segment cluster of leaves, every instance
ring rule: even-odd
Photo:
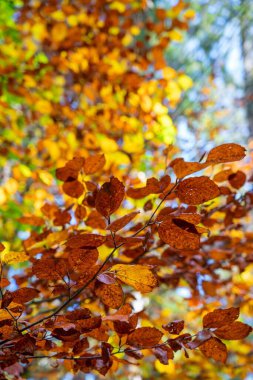
[[[237,144],[224,144],[213,149],[199,162],[187,162],[180,158],[171,161],[169,166],[176,176],[165,175],[159,179],[153,177],[148,179],[145,186],[136,187],[136,181],[127,178],[127,191],[122,181],[113,176],[101,185],[102,174],[106,163],[102,153],[83,158],[77,155],[56,171],[57,178],[63,182],[61,195],[65,201],[61,207],[47,202],[42,208],[43,217],[29,216],[22,217],[22,222],[39,227],[23,243],[23,251],[11,251],[1,245],[1,290],[2,298],[0,314],[1,354],[0,362],[2,378],[12,373],[18,379],[25,367],[38,358],[51,358],[64,365],[67,370],[88,372],[95,371],[103,375],[114,372],[123,366],[128,367],[138,363],[144,354],[166,366],[177,351],[182,350],[188,358],[190,350],[199,350],[208,358],[225,363],[229,354],[224,341],[239,340],[248,336],[253,328],[238,320],[240,307],[219,308],[203,315],[203,326],[199,331],[182,333],[184,320],[175,320],[164,323],[155,320],[144,310],[136,312],[133,305],[137,292],[145,294],[153,292],[159,286],[176,288],[183,278],[196,293],[199,274],[209,278],[204,288],[207,295],[213,292],[215,287],[225,286],[231,279],[225,281],[219,278],[216,269],[244,271],[252,261],[249,243],[250,232],[246,240],[235,239],[220,228],[224,224],[227,230],[236,220],[245,217],[252,211],[253,203],[252,190],[247,190],[239,200],[237,192],[246,181],[246,175],[241,171],[221,170],[211,179],[207,176],[191,176],[192,174],[209,167],[243,159],[245,155],[245,149]],[[12,264],[25,262],[23,270],[12,277],[17,290],[9,290],[8,274]],[[141,198],[147,199],[142,210],[136,210],[134,203]],[[157,201],[148,200],[149,194],[156,194]],[[173,273],[168,274],[167,268],[173,269]],[[246,302],[241,292],[241,303]],[[214,203],[218,199],[222,199],[220,204]],[[218,212],[223,217],[215,218]],[[227,181],[223,186],[217,184]]]

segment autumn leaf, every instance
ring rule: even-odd
[[[106,237],[101,235],[95,234],[90,234],[86,233],[88,234],[79,234],[76,236],[70,237],[66,243],[66,245],[70,248],[74,249],[78,248],[91,247],[98,247],[102,245],[106,240]]]
[[[80,182],[76,180],[76,181],[65,182],[63,185],[63,189],[64,193],[65,193],[71,197],[75,198],[79,198],[83,193],[84,191],[84,187]]]
[[[29,256],[23,251],[18,252],[12,251],[8,251],[10,252],[3,252],[1,255],[1,260],[5,263],[9,265],[23,262],[29,260]]]
[[[38,297],[39,292],[37,289],[26,287],[18,289],[12,293],[13,298],[13,302],[20,304],[23,304],[32,300],[37,297]]]
[[[109,225],[108,224],[107,230],[109,230],[113,232],[117,232],[118,231],[124,227],[134,219],[139,213],[139,211],[135,211],[135,212],[130,213],[114,221]]]
[[[95,293],[105,305],[114,309],[117,309],[122,305],[124,297],[123,292],[121,287],[119,283],[111,284],[105,284],[97,281],[95,287]]]
[[[218,328],[214,331],[215,335],[219,338],[229,340],[238,340],[243,339],[249,335],[252,330],[252,327],[248,325],[238,321],[225,325],[224,325]]]
[[[110,216],[113,213],[119,208],[123,199],[125,194],[124,185],[117,178],[113,177],[112,177],[109,182],[104,183],[101,188],[98,192],[96,198],[95,205],[98,212],[102,215],[106,217]]]
[[[200,177],[195,177],[186,179],[182,181],[179,185],[177,189],[177,195],[181,202],[192,205],[197,205],[206,202],[219,196],[220,192],[218,186],[211,180],[205,176]]]
[[[200,349],[203,354],[208,358],[212,358],[216,361],[221,361],[219,362],[225,363],[227,359],[227,349],[225,344],[221,342],[221,340],[213,337],[201,344]]]
[[[152,350],[155,356],[162,364],[167,365],[169,360],[171,360],[174,358],[174,354],[172,349],[169,347],[164,345],[164,346],[157,347]]]
[[[246,181],[246,177],[245,173],[239,170],[235,173],[233,173],[228,176],[228,180],[231,186],[235,188],[235,189],[239,189],[244,185]]]
[[[182,320],[176,320],[172,322],[171,322],[166,325],[163,325],[162,327],[171,334],[173,334],[177,335],[181,333],[181,332],[184,328],[184,321]]]
[[[163,335],[162,332],[155,328],[151,327],[140,327],[135,330],[130,334],[129,334],[127,338],[127,342],[130,346],[139,347],[151,347],[157,345],[160,341]]]
[[[102,170],[104,166],[106,161],[105,160],[104,154],[96,154],[98,155],[91,156],[85,159],[84,166],[83,166],[85,174],[90,175]]]
[[[126,284],[131,286],[142,293],[147,293],[152,291],[158,284],[157,279],[149,267],[141,265],[136,265],[118,264],[110,267],[110,272],[114,272],[117,278]]]
[[[185,249],[194,250],[198,249],[200,244],[200,235],[194,225],[182,219],[178,218],[172,218],[166,220],[159,225],[158,232],[160,239],[174,248],[181,250]]]
[[[229,162],[238,161],[244,158],[245,156],[245,148],[237,144],[231,143],[227,144],[223,144],[219,146],[212,149],[209,153],[206,160],[207,163],[218,163]]]
[[[239,316],[239,312],[240,312],[239,308],[230,307],[232,308],[224,309],[217,309],[212,312],[207,313],[204,317],[203,320],[203,327],[206,328],[217,328],[230,324],[236,320]]]
[[[73,270],[77,271],[82,272],[88,269],[94,265],[95,265],[99,255],[97,249],[91,249],[93,248],[86,249],[82,249],[78,248],[76,249],[70,250],[68,256],[68,260],[70,265]]]
[[[184,177],[204,169],[205,168],[210,165],[208,163],[190,162],[185,162],[183,158],[175,158],[170,164],[170,168],[171,166],[173,170],[178,179],[182,179]]]

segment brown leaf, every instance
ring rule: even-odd
[[[246,154],[245,153],[245,148],[237,144],[231,143],[226,143],[228,144],[223,144],[219,146],[212,149],[208,154],[206,162],[210,163],[214,163],[231,162],[238,161],[244,158]]]
[[[184,180],[180,183],[177,189],[177,195],[181,202],[192,205],[196,205],[204,203],[210,200],[215,198],[220,195],[220,191],[217,185],[211,180],[205,176],[195,177]]]
[[[79,198],[83,193],[84,191],[84,187],[79,181],[75,180],[76,181],[66,182],[63,185],[63,189],[64,193],[65,193],[71,197],[75,198]]]
[[[86,208],[80,205],[77,205],[75,212],[75,216],[76,218],[81,220],[84,219],[87,213]]]
[[[238,340],[243,339],[249,335],[252,330],[252,327],[248,325],[238,321],[231,323],[221,327],[215,330],[214,333],[218,338],[229,340]]]
[[[26,287],[18,289],[12,293],[13,297],[13,302],[20,304],[23,304],[32,300],[37,297],[38,297],[39,291],[33,288]]]
[[[61,259],[56,260],[52,259],[39,259],[41,260],[36,260],[33,265],[32,270],[33,274],[37,276],[38,278],[43,279],[52,280],[56,280],[66,275],[68,269],[65,260]]]
[[[79,235],[69,238],[66,244],[68,246],[66,247],[73,248],[92,247],[98,247],[102,245],[106,240],[106,237],[101,235],[95,234],[77,234]]]
[[[211,332],[208,330],[203,330],[198,332],[194,340],[188,343],[187,342],[187,347],[191,349],[194,349],[200,346],[205,342],[211,338],[212,336]]]
[[[186,176],[204,169],[205,168],[210,165],[208,163],[190,162],[185,162],[183,158],[176,158],[171,162],[170,167],[172,167],[174,172],[178,179],[180,179]]]
[[[246,177],[245,173],[239,170],[235,173],[231,174],[228,176],[228,180],[231,186],[235,188],[235,189],[239,189],[244,185],[246,181]]]
[[[106,229],[112,231],[112,232],[116,232],[123,228],[124,227],[134,219],[139,213],[139,211],[135,211],[137,212],[132,212],[112,222]]]
[[[76,322],[76,328],[80,330],[83,333],[89,332],[95,329],[100,327],[102,321],[101,316],[96,316],[86,319],[81,319]]]
[[[124,197],[125,193],[124,185],[117,178],[113,177],[111,177],[109,182],[104,183],[101,188],[98,192],[96,197],[95,206],[98,212],[102,215],[106,217],[108,217],[113,213],[119,208]]]
[[[70,168],[65,166],[65,167],[60,168],[56,169],[56,177],[60,180],[65,182],[69,181],[73,181],[77,179],[78,175],[78,170]]]
[[[64,317],[68,320],[73,321],[87,319],[91,317],[91,313],[89,309],[87,308],[80,308],[75,310],[67,312]]]
[[[36,348],[36,339],[35,339],[28,334],[26,334],[26,335],[17,341],[14,346],[14,350],[17,352],[24,354],[28,354],[33,355],[34,352]]]
[[[235,321],[239,316],[240,309],[238,308],[230,307],[232,308],[224,309],[217,309],[205,315],[203,319],[203,327],[206,328],[217,328],[231,323]]]
[[[74,249],[69,252],[68,259],[72,269],[78,272],[82,272],[89,269],[91,267],[96,264],[99,254],[97,249],[82,249],[78,248],[80,249]]]
[[[161,240],[168,244],[173,248],[181,250],[185,249],[190,250],[195,250],[199,248],[200,242],[200,235],[194,225],[183,220],[179,218],[171,218],[160,224],[158,229],[158,233]]]
[[[166,325],[163,325],[162,327],[171,334],[173,334],[177,335],[181,333],[181,332],[184,328],[184,321],[182,320],[176,320],[172,322],[171,322]]]
[[[152,347],[158,344],[163,335],[163,333],[157,329],[152,327],[140,327],[128,335],[127,340],[127,344],[128,344],[135,347]]]
[[[84,173],[88,175],[93,174],[101,170],[104,166],[106,161],[105,160],[104,154],[96,154],[85,159],[84,166]]]
[[[6,309],[13,300],[13,293],[8,290],[7,289],[2,298],[1,308],[5,309],[5,307]]]
[[[174,358],[174,354],[172,349],[170,347],[166,346],[161,346],[153,349],[153,352],[156,357],[162,364],[167,365],[169,359],[173,359]]]
[[[114,309],[118,309],[122,304],[124,299],[124,295],[122,289],[122,288],[119,283],[111,284],[105,284],[98,281],[97,281],[95,285],[95,293],[105,305],[109,307]]]
[[[201,352],[208,358],[212,358],[216,361],[221,361],[219,362],[225,363],[227,359],[227,350],[226,346],[223,342],[216,338],[210,338],[210,339],[204,342],[200,347]]]

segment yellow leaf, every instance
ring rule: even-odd
[[[4,263],[9,264],[20,263],[29,260],[29,258],[26,254],[26,253],[22,251],[20,252],[11,251],[7,252],[2,252],[1,258]]]
[[[116,274],[117,278],[126,284],[131,286],[142,293],[147,293],[152,291],[155,286],[159,285],[157,279],[149,267],[141,265],[137,265],[117,264],[110,268],[110,271]]]

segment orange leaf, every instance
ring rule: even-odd
[[[208,358],[211,358],[215,360],[220,362],[225,363],[227,359],[227,349],[225,344],[218,339],[216,338],[210,338],[210,339],[204,342],[200,347],[201,352]]]
[[[104,154],[96,154],[96,155],[86,158],[84,164],[84,170],[85,174],[90,175],[88,174],[93,174],[101,170],[104,166],[106,161],[105,160]]]
[[[95,287],[95,293],[105,305],[109,307],[114,309],[118,309],[122,304],[124,299],[124,295],[122,289],[122,288],[119,283],[111,284],[105,284],[98,281],[97,280]]]
[[[227,143],[229,144],[223,144],[219,146],[212,149],[209,153],[207,157],[206,163],[216,163],[229,162],[238,161],[244,158],[246,154],[245,153],[245,148],[237,144],[231,143]]]
[[[152,327],[142,327],[138,328],[130,334],[128,335],[127,340],[127,344],[137,347],[151,347],[157,345],[160,341],[163,335],[163,333],[157,329]]]
[[[38,296],[39,291],[33,288],[24,287],[26,288],[22,288],[18,289],[12,293],[13,298],[13,302],[20,304],[23,304],[32,300]]]
[[[102,245],[106,240],[106,237],[101,235],[95,234],[79,234],[79,235],[71,237],[67,242],[66,245],[71,248],[91,247],[98,247]]]
[[[198,249],[200,244],[200,236],[194,225],[190,223],[179,218],[172,218],[168,219],[161,223],[158,229],[158,233],[161,240],[168,244],[172,247],[176,249],[183,250],[183,249],[194,250]]]
[[[235,173],[231,174],[228,176],[228,180],[231,186],[235,188],[235,189],[239,189],[244,185],[246,181],[246,177],[245,173],[239,170]]]
[[[178,179],[180,179],[186,176],[204,169],[205,168],[210,165],[207,163],[191,162],[187,162],[182,158],[176,158],[171,162],[170,167],[172,167],[174,172]]]
[[[220,191],[217,185],[211,180],[207,176],[197,177],[189,178],[185,180],[180,183],[177,189],[177,195],[181,202],[188,204],[195,205],[201,204],[206,202],[220,195]]]
[[[112,232],[116,232],[123,228],[125,226],[139,214],[139,211],[138,211],[125,215],[122,217],[112,222],[106,229],[112,231]]]
[[[63,185],[63,191],[68,195],[71,197],[75,198],[79,198],[83,193],[84,191],[84,187],[80,182],[76,180],[77,181],[65,182]]]
[[[68,259],[71,266],[74,270],[78,272],[82,272],[88,269],[94,265],[95,265],[99,255],[97,249],[79,249],[81,248],[69,251]]]

